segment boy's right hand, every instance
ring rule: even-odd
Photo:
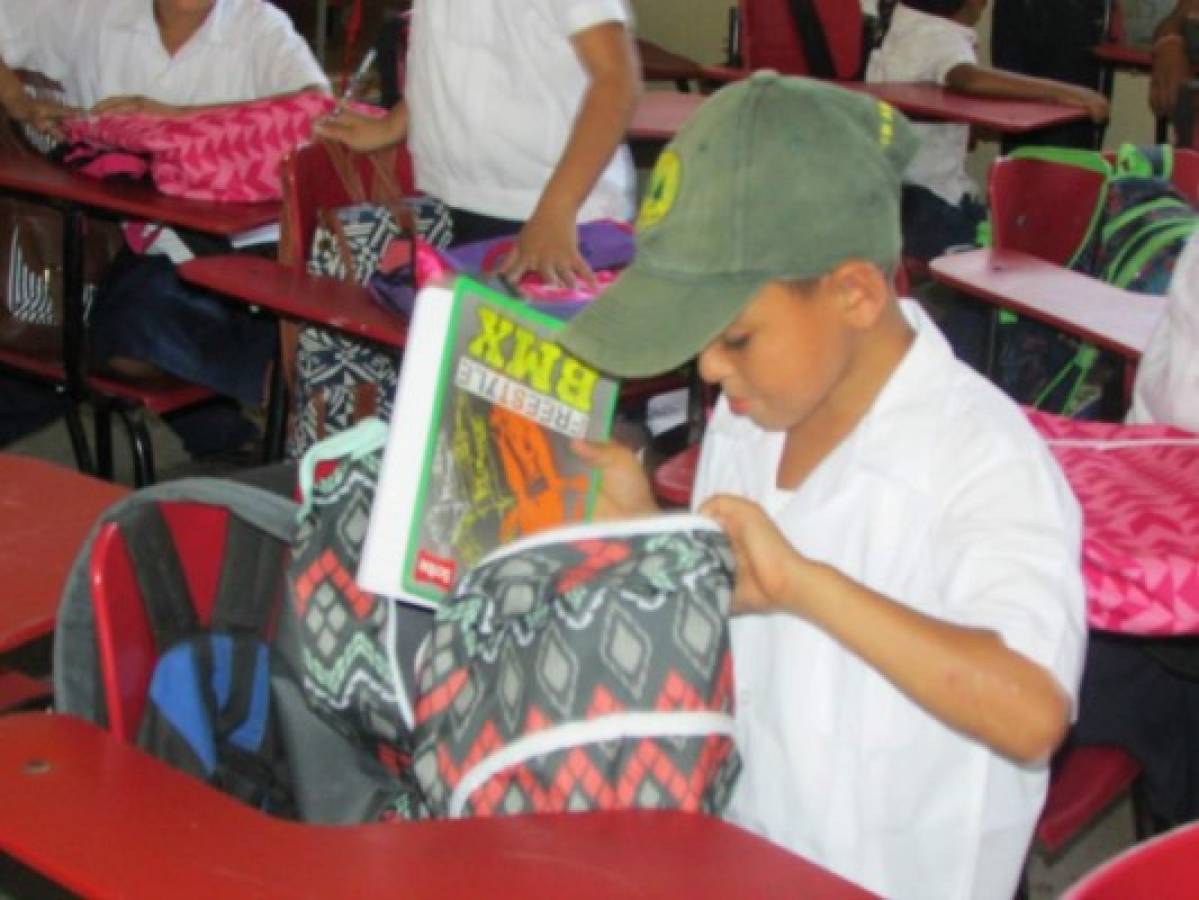
[[[80,110],[56,102],[36,99],[21,91],[5,99],[4,106],[7,113],[13,120],[29,124],[38,130],[59,139],[63,138],[62,121],[78,116]]]
[[[586,462],[598,469],[601,477],[600,488],[594,515],[597,520],[616,520],[642,517],[659,513],[660,509],[654,499],[648,478],[642,465],[632,450],[614,442],[598,443],[577,439],[571,442],[571,450]]]
[[[313,133],[322,138],[337,141],[357,151],[367,152],[390,146],[402,140],[406,131],[406,116],[397,115],[397,111],[380,118],[369,117],[350,110],[341,111],[316,123]]]
[[[1063,85],[1064,90],[1061,99],[1064,103],[1084,109],[1091,120],[1097,124],[1108,120],[1110,112],[1110,105],[1108,100],[1103,94],[1090,89],[1072,85]]]

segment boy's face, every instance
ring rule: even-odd
[[[780,282],[770,282],[752,299],[735,321],[699,354],[700,375],[709,382],[720,385],[734,415],[746,415],[764,430],[784,431],[804,421],[831,398],[846,376],[851,358],[853,330],[846,320],[838,293],[827,276],[816,281],[804,295]]]

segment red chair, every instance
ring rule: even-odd
[[[1136,845],[1102,865],[1080,880],[1063,895],[1063,900],[1185,900],[1194,897],[1199,880],[1199,824],[1190,824],[1161,835],[1152,840]]]
[[[864,21],[860,4],[841,0],[813,0],[811,5],[815,20],[797,24],[792,11],[795,4],[790,0],[738,0],[739,64],[747,69],[771,68],[788,75],[808,75],[839,80],[858,80],[863,69]],[[822,39],[832,70],[820,71],[819,59],[810,59],[807,49],[812,43],[820,43]]]

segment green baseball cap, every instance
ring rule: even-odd
[[[748,301],[771,279],[819,277],[849,258],[864,259],[887,269],[899,260],[901,242],[899,213],[901,177],[916,150],[918,138],[906,119],[890,106],[867,95],[812,79],[781,76],[774,71],[761,71],[716,93],[699,108],[658,158],[637,223],[637,252],[633,263],[609,289],[575,317],[557,339],[571,353],[602,370],[625,377],[649,375],[674,368],[697,354],[736,318]]]

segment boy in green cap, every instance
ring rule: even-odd
[[[917,143],[909,124],[888,106],[830,85],[763,72],[714,95],[662,154],[640,217],[637,258],[624,277],[564,330],[561,343],[598,367],[626,377],[666,370],[698,354],[701,375],[723,390],[704,439],[694,494],[697,509],[719,521],[731,539],[738,567],[732,633],[737,689],[738,743],[745,767],[728,812],[731,819],[885,896],[896,898],[1012,897],[1047,784],[1049,758],[1071,721],[1085,644],[1079,509],[1050,454],[1013,403],[959,361],[918,305],[894,297],[890,275],[899,258],[899,179]],[[600,514],[625,518],[655,511],[649,484],[631,452],[618,446],[578,444],[577,450],[602,470]]]

